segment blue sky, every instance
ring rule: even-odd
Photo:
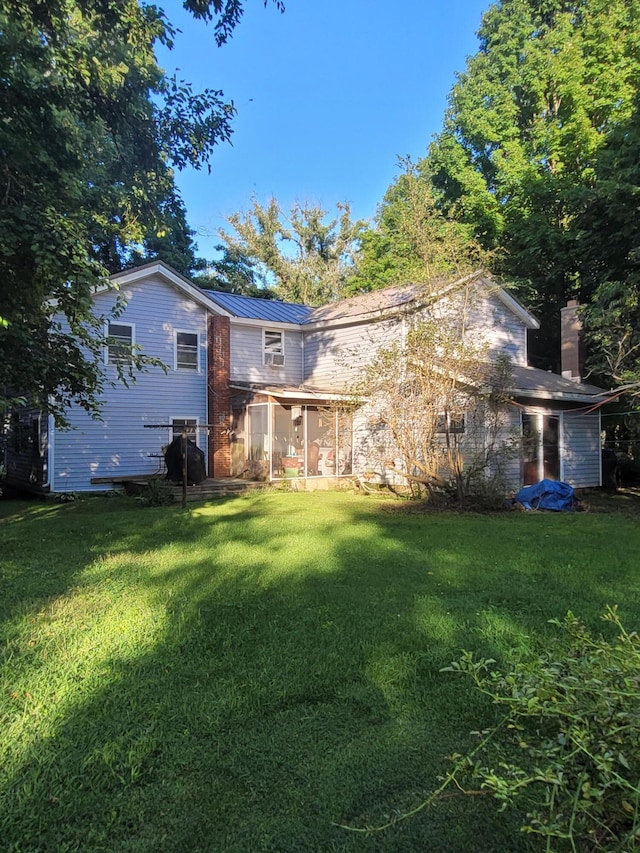
[[[261,0],[246,0],[246,12],[231,41],[217,49],[212,29],[183,11],[181,0],[159,0],[170,21],[180,29],[173,52],[162,51],[158,57],[165,70],[193,83],[195,88],[221,89],[237,108],[232,145],[220,144],[211,163],[211,172],[188,170],[177,175],[190,226],[196,230],[200,256],[213,257],[218,230],[232,212],[249,209],[253,195],[263,202],[274,195],[287,210],[295,201],[317,203],[332,211],[339,200],[351,202],[354,217],[369,219],[396,174],[398,156],[420,157],[441,126],[448,94],[458,71],[464,70],[466,58],[478,50],[476,33],[489,0],[406,0],[396,8],[386,0],[286,0],[286,12],[281,15],[271,3],[264,9]]]

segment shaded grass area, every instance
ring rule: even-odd
[[[398,513],[389,502],[347,494],[262,493],[182,511],[174,508],[142,509],[132,501],[104,498],[59,506],[0,501],[0,838],[6,851],[188,851],[529,850],[535,842],[518,833],[518,814],[500,813],[486,796],[446,796],[428,809],[380,834],[349,833],[336,823],[363,829],[417,806],[451,767],[447,756],[474,748],[477,731],[493,723],[495,710],[462,679],[441,671],[465,647],[502,661],[514,648],[535,646],[554,633],[547,620],[572,610],[596,631],[607,631],[599,618],[606,604],[618,604],[623,622],[631,629],[640,624],[640,530],[633,512],[598,512],[563,515],[514,513],[492,516]]]

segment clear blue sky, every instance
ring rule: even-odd
[[[173,52],[161,51],[159,58],[165,70],[193,83],[196,88],[221,89],[237,108],[232,145],[220,144],[211,164],[211,174],[190,170],[178,174],[177,181],[186,205],[189,225],[196,230],[200,256],[213,257],[216,233],[230,213],[249,208],[253,194],[262,202],[274,195],[287,210],[295,201],[316,203],[333,210],[337,201],[350,201],[354,217],[369,219],[396,174],[398,156],[422,157],[433,135],[441,128],[446,102],[457,71],[464,70],[466,58],[477,51],[476,29],[491,0],[407,0],[397,5],[379,0],[285,0],[286,12],[281,15],[271,3],[264,9],[261,0],[246,0],[246,12],[232,39],[220,49],[215,46],[212,28],[184,13],[181,0],[158,0],[171,22],[180,29]]]

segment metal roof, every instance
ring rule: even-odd
[[[210,290],[204,290],[208,297],[215,303],[236,317],[240,318],[262,320],[266,321],[299,324],[303,322],[313,309],[307,306],[289,303],[268,299],[264,299]]]

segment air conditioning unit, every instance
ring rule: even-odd
[[[285,361],[284,354],[276,353],[265,353],[265,364],[273,368],[280,368],[284,366]]]

